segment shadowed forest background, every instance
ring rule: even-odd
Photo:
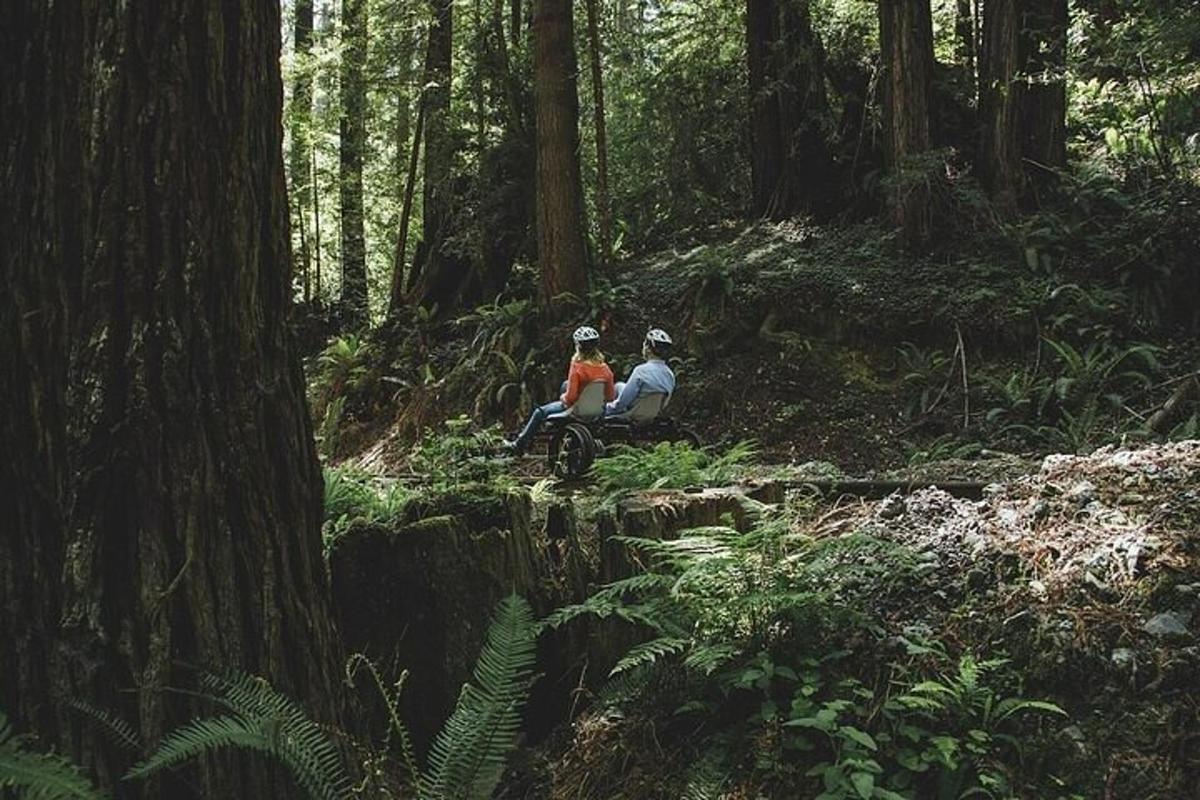
[[[0,468],[0,795],[17,797],[622,798],[1189,798],[1200,776],[1200,108],[1200,5],[1186,0],[327,0],[89,3],[28,1],[6,7],[0,37],[2,162]],[[578,325],[594,326],[618,380],[637,364],[648,328],[667,329],[677,387],[661,427],[632,431],[598,419],[551,431],[544,457],[506,454],[503,439],[538,404],[557,397]],[[590,452],[580,471],[564,466],[573,440]]]

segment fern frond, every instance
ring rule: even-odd
[[[231,712],[227,715],[190,721],[166,736],[155,753],[131,769],[126,778],[143,778],[209,752],[231,747],[253,750],[277,759],[289,770],[298,785],[311,797],[320,800],[336,800],[347,796],[349,784],[336,749],[322,728],[308,718],[302,707],[274,689],[264,679],[240,673],[231,673],[226,676],[207,674],[201,677],[201,686],[211,694],[211,698]]]
[[[142,743],[139,735],[130,723],[102,709],[96,707],[84,701],[72,699],[66,702],[69,707],[87,717],[106,731],[112,741],[124,749],[134,753],[139,753],[142,749]]]
[[[390,692],[374,662],[362,653],[355,653],[348,658],[345,667],[347,684],[355,689],[354,679],[359,667],[365,667],[372,678],[377,690],[383,699],[390,723],[389,733],[395,733],[400,742],[401,754],[413,785],[417,787],[420,783],[420,774],[409,730],[400,715],[400,707],[399,702],[403,687],[408,675],[407,669],[402,672],[394,685],[394,690]]]
[[[0,789],[12,789],[16,791],[16,795],[26,800],[100,800],[104,795],[94,788],[76,766],[57,754],[32,752],[24,749],[26,738],[14,735],[5,715],[0,711]]]
[[[627,671],[623,672],[608,680],[596,694],[596,705],[602,708],[616,708],[625,706],[637,700],[647,688],[653,676],[653,670],[652,665],[644,664]]]
[[[630,649],[617,663],[609,673],[610,678],[638,666],[657,663],[664,657],[682,652],[687,647],[689,640],[684,638],[670,637],[660,637],[637,645]]]
[[[487,639],[477,661],[471,683],[464,686],[455,709],[432,744],[420,794],[426,800],[488,800],[499,782],[508,757],[515,746],[522,709],[527,698],[536,653],[535,624],[531,608],[525,600],[514,594],[502,600],[488,629]]]

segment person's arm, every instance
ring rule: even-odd
[[[573,361],[569,370],[567,392],[561,396],[561,401],[568,407],[573,406],[577,400],[582,389],[582,374],[580,369],[578,363]]]
[[[619,396],[615,401],[608,404],[607,409],[608,413],[614,415],[623,413],[629,409],[639,396],[642,379],[638,368],[635,368]]]
[[[609,368],[605,380],[605,399],[606,403],[616,400],[615,381],[611,368]]]

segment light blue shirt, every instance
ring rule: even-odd
[[[674,373],[666,363],[659,359],[651,359],[635,367],[615,400],[606,405],[606,414],[611,415],[623,414],[631,408],[638,399],[644,395],[662,393],[669,396],[673,393],[676,383]]]

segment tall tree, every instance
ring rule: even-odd
[[[294,61],[293,92],[289,110],[289,125],[291,136],[291,148],[289,154],[289,172],[292,205],[300,230],[300,243],[299,264],[306,302],[311,299],[310,253],[305,226],[311,195],[311,138],[313,87],[311,58],[314,11],[313,0],[296,0],[294,28]]]
[[[812,26],[808,0],[746,0],[747,50],[749,73],[752,202],[752,214],[779,219],[799,213],[816,212],[827,198],[831,159],[823,132],[830,113],[825,84],[823,48]]]
[[[594,122],[597,164],[595,198],[598,221],[600,266],[606,267],[612,255],[612,220],[608,176],[608,151],[601,42],[600,44],[598,0],[586,0],[589,51],[592,83]]]
[[[931,233],[931,201],[927,165],[923,164],[922,157],[930,148],[930,111],[934,57],[930,0],[880,0],[878,5],[880,25],[885,162],[891,182],[889,209],[893,223],[900,231],[906,247],[920,247],[927,242]]]
[[[455,307],[470,266],[444,246],[451,231],[454,194],[453,165],[456,156],[451,109],[453,19],[453,0],[429,0],[433,18],[429,29],[425,66],[425,87],[422,100],[424,107],[424,147],[422,240],[417,245],[410,278],[412,303],[446,312]]]
[[[579,159],[579,107],[576,83],[577,64],[574,47],[572,0],[534,0],[532,31],[533,45],[536,160],[536,217],[538,262],[542,280],[543,301],[549,304],[567,292],[581,298],[587,293],[588,281],[583,222],[582,184]]]
[[[368,0],[343,0],[341,23],[342,68],[341,75],[340,162],[341,252],[342,277],[341,302],[352,324],[359,326],[366,325],[368,313],[368,295],[364,225],[363,186],[363,165],[366,148],[367,89],[365,71],[368,29]]]
[[[340,717],[339,656],[321,550],[321,477],[304,397],[303,376],[288,328],[290,253],[281,135],[280,20],[278,4],[205,4],[201,18],[189,0],[147,0],[91,5],[69,1],[17,5],[6,18],[5,53],[0,65],[4,184],[0,215],[8,234],[0,241],[1,347],[0,471],[9,505],[0,533],[1,704],[90,768],[110,787],[128,760],[99,728],[53,707],[58,698],[80,698],[133,721],[150,742],[198,710],[193,701],[169,688],[192,685],[191,668],[239,667],[264,674],[327,721]],[[215,758],[200,764],[192,792],[208,797],[283,796],[288,791],[270,771]]]
[[[1066,164],[1065,116],[1066,112],[1065,62],[1069,14],[1066,0],[987,0],[983,10],[983,49],[980,60],[980,100],[982,132],[980,172],[1001,215],[1011,215],[1036,201],[1036,190],[1053,176],[1053,170]]]
[[[976,39],[975,18],[972,6],[972,0],[956,0],[955,28],[956,50],[957,60],[961,66],[965,80],[965,84],[973,95],[977,87],[976,64]]]

